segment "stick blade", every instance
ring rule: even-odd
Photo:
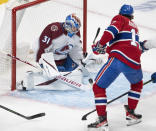
[[[87,116],[85,115],[84,115],[81,120],[87,120]]]
[[[37,118],[44,116],[45,116],[45,113],[41,113],[33,115],[25,118],[28,120],[31,120]]]

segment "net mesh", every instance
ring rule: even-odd
[[[52,0],[45,2],[17,11],[16,16],[17,23],[16,24],[17,31],[16,34],[16,56],[21,59],[25,61],[27,61],[31,63],[35,63],[35,54],[32,53],[35,47],[38,42],[38,39],[41,33],[45,27],[49,24],[53,22],[64,22],[67,15],[74,13],[79,17],[82,22],[83,20],[83,0],[73,0],[71,4],[71,0]],[[11,54],[12,50],[11,35],[12,32],[11,27],[12,18],[11,20],[11,8],[16,6],[17,2],[14,6],[12,3],[11,7],[6,7],[4,18],[2,24],[0,28],[0,39],[4,38],[3,39],[1,49],[2,50],[10,54]],[[11,78],[11,71],[10,73],[11,65],[11,58],[0,52],[0,72],[1,74],[5,73],[9,74],[7,78],[9,81]],[[28,65],[25,64],[18,61],[17,60],[17,65],[16,67],[17,73],[15,77],[17,78],[17,81],[19,81],[23,78],[25,71],[29,70],[33,70],[33,68]],[[83,39],[83,28],[80,29],[81,33],[81,39]],[[24,3],[19,3],[22,4]],[[2,74],[1,77],[3,76]]]

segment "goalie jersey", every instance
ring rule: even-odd
[[[142,52],[140,47],[139,40],[138,29],[134,22],[128,19],[128,18],[121,15],[116,15],[112,20],[110,26],[105,30],[100,42],[101,45],[105,45],[108,41],[109,42],[109,46],[107,48],[107,52],[109,55],[109,57],[114,57],[118,59],[123,62],[129,66],[134,69],[140,69],[141,67],[140,57]]]
[[[81,46],[82,46],[80,39],[80,32],[78,32],[74,35],[71,37],[68,36],[66,31],[63,26],[64,23],[58,22],[54,22],[56,23],[52,23],[46,26],[45,28],[42,32],[39,39],[37,50],[36,62],[39,62],[39,58],[40,59],[42,54],[52,52],[53,54],[56,65],[58,65],[62,63],[66,59],[68,55],[70,56],[72,60],[78,64],[80,60],[83,56],[82,55],[82,50]]]

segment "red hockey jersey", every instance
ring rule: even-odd
[[[115,57],[126,64],[132,68],[136,69],[140,69],[141,67],[140,57],[142,52],[140,47],[139,40],[138,29],[134,22],[128,19],[128,18],[121,15],[118,15],[113,18],[109,27],[105,30],[100,42],[101,45],[105,45],[108,41],[109,43],[109,45],[107,49],[107,53],[109,54],[109,57]]]

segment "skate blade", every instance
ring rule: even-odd
[[[127,126],[131,126],[139,123],[143,120],[139,120],[131,121],[133,120],[128,120],[127,125]]]

